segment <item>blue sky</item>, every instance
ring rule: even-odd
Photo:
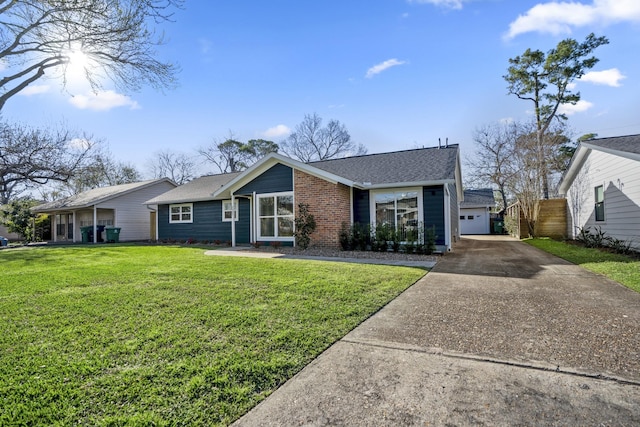
[[[463,157],[473,154],[472,134],[477,127],[504,119],[525,120],[531,115],[531,104],[508,95],[504,78],[509,60],[529,48],[547,51],[568,36],[581,42],[590,31],[608,37],[611,43],[595,50],[600,61],[586,78],[576,84],[584,102],[568,112],[575,137],[592,132],[602,137],[640,133],[640,3],[636,0],[584,0],[572,2],[509,0],[335,0],[316,1],[286,0],[233,0],[203,1],[187,0],[184,10],[177,10],[173,22],[161,25],[168,42],[157,50],[160,58],[180,64],[179,88],[161,93],[145,87],[141,92],[122,94],[110,89],[96,95],[78,82],[64,92],[56,80],[42,80],[8,102],[3,111],[3,118],[38,125],[53,125],[63,122],[105,141],[117,160],[133,163],[144,173],[148,159],[160,149],[195,155],[195,148],[226,139],[231,131],[238,140],[261,138],[281,142],[306,114],[316,113],[326,120],[337,119],[346,126],[355,142],[364,144],[371,153],[438,145],[438,138],[462,145]],[[213,171],[212,167],[203,167],[201,172]]]

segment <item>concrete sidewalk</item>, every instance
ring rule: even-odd
[[[640,425],[640,294],[520,242],[508,238],[494,237],[466,238],[425,277],[338,342],[236,423],[240,426],[417,425]]]

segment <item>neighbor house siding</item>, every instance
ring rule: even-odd
[[[367,224],[371,224],[370,215],[370,194],[369,190],[365,190],[353,189],[353,207],[354,217],[353,219],[354,223]]]
[[[193,223],[169,223],[169,205],[160,205],[158,209],[158,223],[159,239],[164,240],[181,240],[196,239],[200,241],[205,240],[218,240],[226,242],[231,240],[231,222],[222,222],[222,202],[218,200],[214,201],[193,202]]]
[[[293,191],[293,171],[291,167],[281,164],[277,164],[272,167],[250,182],[233,193],[237,194],[248,195],[254,193],[271,193]]]
[[[437,245],[445,245],[445,239],[444,206],[444,191],[443,186],[427,186],[423,188],[423,205],[424,219],[423,223],[425,229],[434,227]]]
[[[150,210],[143,203],[176,187],[169,182],[165,181],[131,192],[97,205],[98,210],[103,209],[114,209],[113,226],[121,228],[119,239],[121,241],[129,241],[150,240]],[[76,228],[77,232],[76,236],[80,236],[80,218],[76,218]],[[111,216],[104,213],[99,212],[98,219],[105,219]],[[91,213],[91,223],[93,220],[93,214]]]
[[[608,236],[632,242],[636,248],[640,248],[640,172],[640,162],[593,149],[571,185],[567,194],[568,210],[570,218],[567,233],[574,238],[582,227],[600,227]],[[595,221],[595,199],[594,188],[600,185],[604,186],[604,221]]]
[[[342,223],[349,223],[351,203],[349,187],[339,183],[332,183],[297,170],[295,170],[294,175],[295,188],[294,193],[296,216],[298,216],[298,204],[308,204],[310,213],[315,217],[316,229],[311,235],[311,246],[339,248],[339,234]]]

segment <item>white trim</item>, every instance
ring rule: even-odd
[[[193,218],[194,214],[193,209],[193,203],[184,203],[180,204],[170,204],[168,210],[168,216],[169,224],[193,223]],[[180,220],[172,220],[172,208],[176,207],[180,208],[179,216],[180,214]],[[182,219],[183,217],[182,207],[189,207],[190,209],[189,216],[189,220]]]
[[[278,218],[283,217],[291,217],[293,228],[295,225],[295,199],[293,190],[284,192],[267,193],[257,194],[255,202],[256,210],[255,224],[256,228],[256,241],[279,241],[294,242],[295,240],[294,236],[278,236]],[[259,210],[260,199],[264,198],[274,198],[274,216],[264,216],[264,218],[274,218],[274,236],[263,236],[260,222],[261,218]],[[291,195],[293,208],[292,215],[278,215],[277,210],[277,197],[287,197]]]

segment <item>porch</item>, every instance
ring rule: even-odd
[[[105,227],[113,227],[115,224],[115,209],[110,209],[98,208],[94,206],[92,209],[85,209],[58,211],[48,212],[51,216],[52,240],[53,243],[78,243],[82,242],[89,243],[96,243],[105,241],[104,231]],[[82,232],[83,228],[88,235],[83,239]]]

